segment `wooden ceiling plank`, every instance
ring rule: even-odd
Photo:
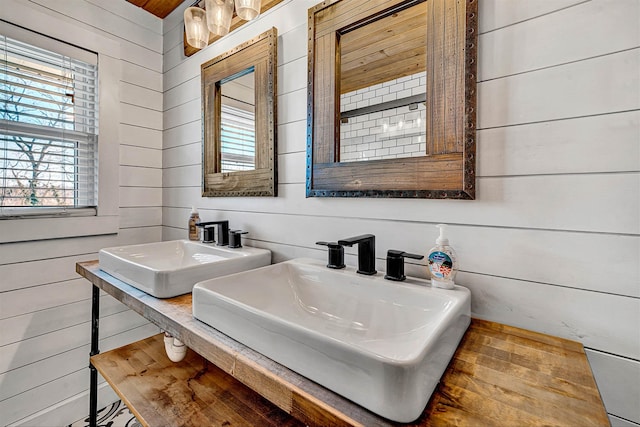
[[[133,4],[136,6],[140,7],[144,7],[144,5],[149,1],[147,0],[127,0],[128,2]]]
[[[148,12],[156,16],[161,19],[163,19],[167,16],[181,4],[183,0],[126,0],[129,2],[137,6],[142,8]]]

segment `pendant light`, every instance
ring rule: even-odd
[[[185,28],[187,43],[192,46],[198,49],[201,49],[207,46],[209,37],[209,30],[207,26],[206,15],[204,10],[198,7],[190,7],[185,10],[184,15]]]
[[[207,23],[209,31],[215,35],[222,36],[228,34],[230,27],[234,9],[234,0],[206,0],[205,4],[206,6]]]
[[[251,20],[255,18],[259,15],[261,3],[260,0],[235,0],[236,14],[242,19],[247,21]]]
[[[234,0],[205,0],[205,9],[195,6],[190,7],[185,10],[184,15],[185,28],[187,43],[197,49],[201,49],[207,46],[210,32],[217,36],[221,37],[225,35],[229,32],[234,9]],[[254,19],[259,15],[261,6],[261,0],[235,0],[235,12],[240,19],[247,21]],[[199,0],[195,5],[203,3]]]

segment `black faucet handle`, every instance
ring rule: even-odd
[[[216,229],[212,226],[216,224],[212,222],[199,222],[195,224],[197,227],[201,227],[203,230],[203,237],[202,242],[205,243],[215,243],[214,230]]]
[[[404,258],[418,259],[422,259],[425,257],[423,255],[413,254],[402,251],[396,250],[388,250],[387,253],[386,263],[387,271],[384,277],[385,279],[395,281],[403,281],[407,278],[404,273]]]
[[[334,247],[338,247],[343,245],[336,243],[338,242],[331,242],[319,241],[315,243],[318,245],[319,245],[336,248]]]
[[[418,259],[419,260],[424,258],[424,256],[423,255],[407,253],[407,252],[396,250],[388,250],[387,255],[387,257],[397,258],[400,257],[405,258]]]
[[[327,246],[328,248],[328,261],[327,268],[340,269],[345,268],[344,259],[344,248],[341,244],[334,242],[328,242],[320,241],[315,243],[318,245]]]
[[[241,248],[242,246],[242,237],[240,237],[244,234],[248,234],[248,232],[240,230],[229,230],[229,248]]]

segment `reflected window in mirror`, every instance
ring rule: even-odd
[[[254,68],[252,67],[220,82],[221,92],[221,148],[220,164],[221,173],[255,169],[255,89]]]

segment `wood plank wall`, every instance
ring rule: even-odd
[[[22,1],[4,0],[0,9],[0,18],[5,18],[3,10],[27,14],[43,13],[51,17],[50,25],[63,25],[71,32],[89,32],[115,40],[121,45],[122,78],[120,84],[120,106],[121,110],[120,141],[100,143],[119,143],[119,161],[120,229],[118,235],[0,244],[0,425],[63,426],[88,415],[89,355],[91,285],[75,273],[75,263],[80,260],[96,259],[98,250],[103,247],[161,240],[162,214],[162,21],[123,1],[81,0],[30,0]],[[153,335],[158,329],[105,294],[101,299],[101,350],[107,350]],[[115,394],[107,386],[100,389],[101,404],[106,404],[116,399]]]
[[[392,248],[425,254],[437,237],[436,223],[450,223],[450,238],[459,255],[461,271],[457,280],[472,290],[473,315],[583,342],[614,425],[640,425],[640,275],[640,109],[640,62],[639,3],[634,0],[564,0],[542,1],[479,0],[478,135],[478,197],[476,201],[341,199],[305,198],[305,135],[307,48],[306,12],[317,0],[288,0],[254,21],[186,60],[182,53],[182,9],[164,19],[163,239],[184,238],[191,204],[197,206],[203,219],[229,219],[233,227],[248,230],[247,244],[272,250],[274,262],[302,256],[324,259],[326,250],[313,244],[319,240],[332,240],[363,233],[376,234],[378,269],[384,269],[385,250]],[[200,198],[201,167],[200,64],[273,26],[279,30],[278,108],[279,198]],[[425,276],[423,264],[410,264],[408,274]],[[347,263],[356,264],[355,250],[347,248]]]

